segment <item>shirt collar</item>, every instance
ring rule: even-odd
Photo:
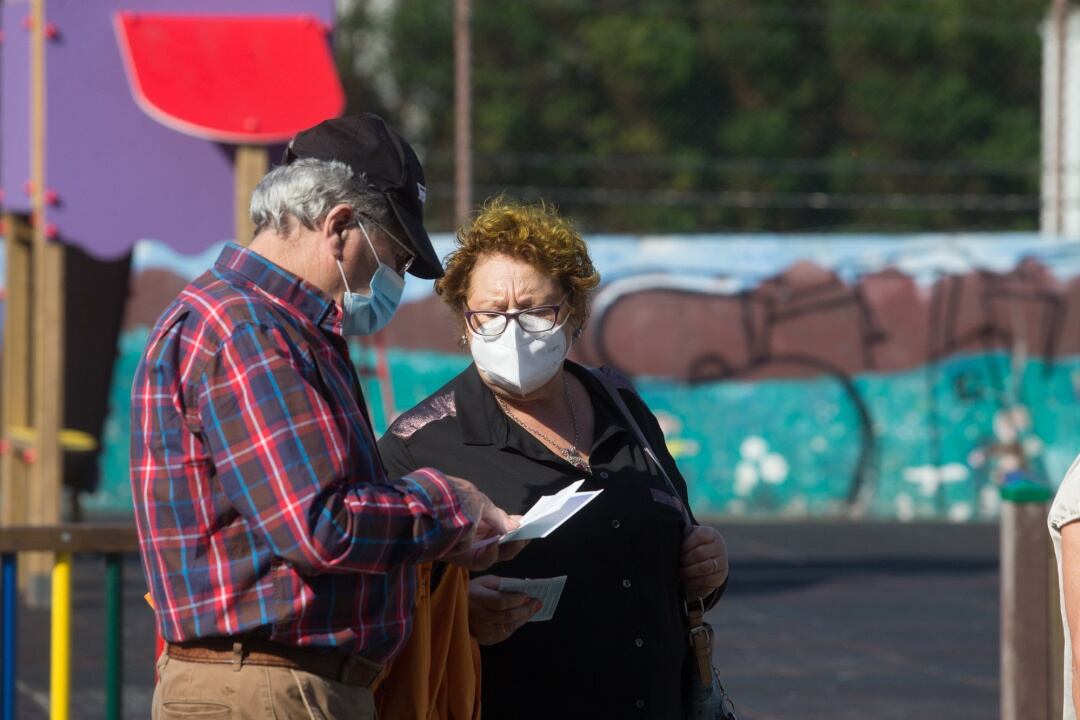
[[[621,411],[615,404],[605,388],[593,375],[590,369],[568,360],[566,364],[567,369],[585,385],[592,403],[594,412],[593,449],[597,448],[611,437],[623,433],[629,433],[626,427],[627,423]]]
[[[489,445],[496,444],[505,445],[508,434],[508,419],[498,406],[493,394],[483,382],[475,365],[471,364],[460,377],[458,385],[455,389],[455,399],[463,434],[463,442],[468,445]]]
[[[307,281],[273,263],[258,253],[230,241],[222,250],[214,265],[218,270],[240,276],[273,298],[293,306],[313,323],[341,334],[342,314],[336,302],[328,295]]]

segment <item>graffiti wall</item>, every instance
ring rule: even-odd
[[[885,518],[971,520],[996,516],[999,484],[1014,472],[1056,483],[1080,448],[1080,244],[1050,242],[1029,234],[932,236],[767,236],[591,237],[588,242],[603,278],[586,332],[573,351],[579,361],[613,366],[629,374],[659,418],[690,487],[696,512],[703,515],[808,516],[853,515]],[[460,332],[426,282],[409,279],[403,308],[382,335],[352,348],[378,429],[464,368],[469,361],[457,343]],[[218,246],[196,256],[179,256],[160,243],[137,244],[99,462],[101,483],[86,505],[102,509],[127,508],[127,408],[131,379],[150,326],[183,285],[213,262]],[[442,235],[435,243],[443,254],[451,248],[451,238]],[[379,381],[380,362],[389,368],[389,383]]]

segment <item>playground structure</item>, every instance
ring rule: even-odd
[[[64,549],[107,553],[109,582],[118,582],[118,553],[135,550],[133,529],[114,532],[116,547],[104,547],[94,531],[62,528],[64,484],[78,474],[77,454],[95,450],[99,443],[131,248],[141,238],[154,238],[181,252],[193,252],[226,239],[250,240],[252,232],[246,210],[252,188],[269,167],[271,154],[296,132],[342,112],[345,101],[328,40],[335,9],[333,0],[111,0],[89,4],[30,0],[0,4],[0,206],[6,261],[3,373],[0,382],[0,534],[9,529],[3,549],[3,658],[0,718],[14,718],[14,600],[17,586],[31,602],[44,603],[51,582],[53,612],[51,717],[68,717],[65,613],[70,613],[70,597],[63,594],[71,556]],[[108,717],[120,717],[115,692],[109,702]],[[13,551],[27,552],[17,572]],[[87,332],[83,340],[72,341],[72,333]]]
[[[269,165],[270,154],[293,134],[343,110],[344,98],[328,41],[335,8],[332,0],[201,1],[113,0],[97,3],[30,2],[2,4],[0,59],[0,178],[7,271],[0,446],[0,525],[54,525],[62,520],[63,481],[73,482],[72,456],[98,446],[117,328],[126,292],[127,263],[134,242],[150,236],[181,252],[192,252],[225,239],[251,239],[246,199]],[[113,265],[113,282],[75,282],[82,268]],[[64,346],[80,328],[96,331],[76,347]],[[30,576],[44,578],[42,559],[23,564]]]
[[[139,551],[134,527],[126,524],[118,526],[75,525],[46,527],[0,528],[0,667],[0,720],[13,720],[16,716],[16,653],[18,632],[16,579],[19,553],[48,552],[54,556],[51,571],[50,694],[50,718],[67,718],[70,701],[71,669],[70,662],[72,617],[71,568],[74,554],[99,554],[104,556],[105,572],[104,590],[105,604],[104,622],[106,646],[102,655],[105,668],[104,717],[113,719],[122,717],[123,655],[123,555]]]

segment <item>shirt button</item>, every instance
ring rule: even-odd
[[[606,479],[610,476],[609,475],[606,471],[601,471],[598,476],[602,479]]]
[[[622,582],[622,586],[625,588],[630,588],[632,584],[630,579],[623,579]]]
[[[641,699],[638,699],[635,703],[636,708],[639,709],[643,709],[645,706],[645,701]]]
[[[634,642],[635,646],[639,648],[643,647],[645,643],[643,639],[641,638],[636,638]]]
[[[619,520],[615,519],[616,520],[612,520],[611,525],[612,528],[616,529],[620,528],[621,524]]]

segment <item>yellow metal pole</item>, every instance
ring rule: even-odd
[[[71,574],[72,554],[67,552],[56,553],[52,576],[51,652],[50,695],[50,720],[68,720],[70,707],[71,592]]]

